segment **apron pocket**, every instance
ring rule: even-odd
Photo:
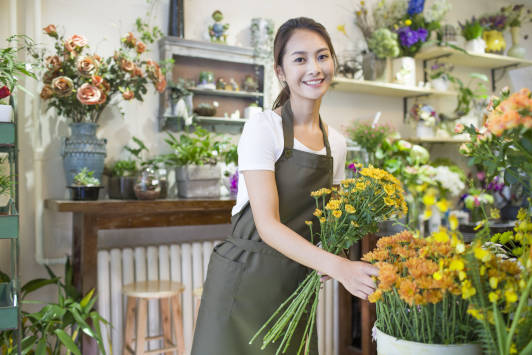
[[[234,295],[240,281],[244,267],[244,264],[234,261],[223,256],[215,249],[211,255],[204,287],[202,301],[202,306],[208,314],[208,317],[214,317],[222,319],[226,319],[231,312],[234,302]]]

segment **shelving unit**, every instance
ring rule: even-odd
[[[436,138],[438,137],[430,138],[421,138],[416,137],[412,138],[407,138],[405,139],[413,143],[443,143],[441,144],[448,143],[454,143],[459,144],[471,142],[471,140],[467,139],[446,138]]]
[[[255,100],[263,97],[264,95],[263,93],[259,92],[234,91],[226,90],[215,90],[196,88],[189,88],[188,90],[195,94],[200,94],[213,96],[228,97],[246,98]]]
[[[19,281],[19,240],[18,191],[17,178],[18,174],[17,143],[17,136],[16,115],[13,123],[0,123],[0,154],[7,155],[9,168],[2,172],[10,175],[11,181],[11,187],[9,193],[10,198],[7,207],[7,211],[0,215],[0,245],[4,248],[7,243],[9,243],[10,253],[10,268],[9,273],[10,281],[0,283],[0,331],[17,329],[17,335],[16,339],[20,350],[20,334]],[[14,102],[11,97],[10,104],[14,107]]]
[[[492,90],[496,92],[496,75],[497,71],[504,71],[511,68],[520,68],[532,66],[532,61],[527,59],[522,59],[501,55],[485,53],[481,54],[466,53],[452,48],[447,47],[433,46],[420,51],[415,57],[423,61],[424,68],[426,68],[428,61],[445,58],[447,62],[457,65],[462,66],[490,69],[491,73]]]

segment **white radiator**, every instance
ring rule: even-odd
[[[192,291],[196,288],[202,287],[212,249],[219,242],[195,242],[189,243],[120,249],[102,250],[98,252],[98,311],[103,317],[111,322],[112,328],[107,327],[102,329],[103,335],[107,334],[106,350],[109,355],[112,346],[112,354],[122,354],[122,347],[126,305],[125,298],[121,293],[122,285],[137,281],[152,280],[169,280],[183,282],[185,290],[181,298],[182,304],[183,324],[186,353],[189,354],[192,345],[195,302]],[[338,342],[337,285],[336,281],[329,280],[321,291],[318,312],[318,338],[320,355],[338,355]],[[160,335],[159,322],[159,307],[157,301],[150,301],[148,312],[148,336]],[[150,350],[160,345],[157,340],[149,343]]]

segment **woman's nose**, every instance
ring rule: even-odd
[[[310,73],[315,75],[320,73],[321,71],[321,67],[319,62],[317,59],[313,59],[308,61],[308,69]]]

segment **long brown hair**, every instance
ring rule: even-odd
[[[318,34],[324,39],[328,46],[336,69],[337,65],[337,58],[329,35],[324,26],[310,18],[302,17],[289,19],[277,31],[274,41],[274,69],[278,66],[282,66],[282,60],[284,55],[286,44],[295,30],[300,29],[304,29],[316,32]],[[273,104],[273,110],[283,105],[290,97],[290,91],[287,85],[285,85]]]

